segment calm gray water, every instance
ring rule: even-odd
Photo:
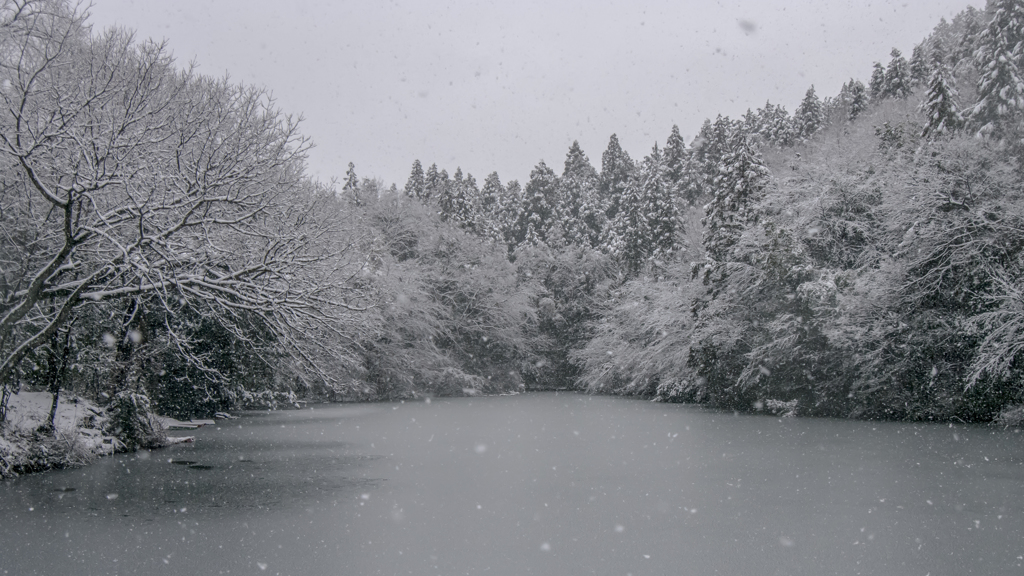
[[[523,574],[680,575],[992,575],[1024,573],[1024,433],[984,428],[742,416],[628,399],[548,393],[506,397],[440,400],[424,403],[319,406],[306,410],[256,414],[198,431],[196,444],[105,459],[84,469],[29,476],[0,484],[0,574],[44,574],[519,575]]]

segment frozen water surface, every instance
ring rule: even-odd
[[[196,445],[104,459],[85,469],[31,476],[0,484],[0,574],[439,574],[622,574],[991,575],[1024,574],[1024,434],[992,428],[736,416],[685,406],[570,394],[539,393],[510,397],[437,400],[427,403],[318,406],[311,410],[255,414],[198,431]]]

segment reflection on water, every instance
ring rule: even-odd
[[[196,444],[105,459],[85,469],[42,474],[0,483],[0,574],[280,573],[284,574],[1019,574],[1024,573],[1024,436],[1018,432],[975,427],[791,419],[723,414],[686,406],[654,404],[635,400],[548,393],[510,397],[440,400],[427,403],[322,406],[309,410],[255,414],[198,431]]]

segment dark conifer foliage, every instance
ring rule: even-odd
[[[947,47],[946,52],[949,52],[952,60],[952,69],[960,68],[962,64],[971,63],[974,59],[979,46],[982,34],[988,20],[985,14],[972,6],[969,7],[954,17],[952,25],[953,32],[952,45]]]
[[[927,91],[921,105],[921,111],[925,116],[926,124],[921,135],[930,138],[952,133],[962,128],[964,124],[964,119],[957,101],[957,94],[948,70],[940,56],[933,63],[933,72],[927,86]]]
[[[758,221],[754,205],[762,196],[770,181],[770,173],[751,139],[744,135],[735,135],[728,143],[728,151],[723,155],[713,182],[713,198],[705,208],[703,245],[709,259],[712,263],[722,263],[733,259],[732,251],[744,229]]]
[[[978,90],[978,101],[970,111],[970,121],[973,129],[980,134],[1001,137],[1017,129],[1024,109],[1024,74],[1021,67],[1024,62],[1024,5],[1018,0],[999,0],[993,3],[994,12],[988,26],[978,34],[977,49],[974,55],[976,65],[979,71]]]
[[[620,201],[631,176],[635,169],[635,165],[627,152],[622,149],[616,135],[612,133],[607,147],[602,156],[602,165],[599,184],[599,199],[605,207],[605,213],[608,220],[612,220],[617,217]]]
[[[867,91],[863,83],[857,80],[851,79],[848,85],[848,121],[853,122],[864,112],[867,107],[868,101]]]
[[[413,164],[410,176],[405,186],[404,191],[407,197],[423,199],[426,190],[425,177],[420,161],[417,158]]]
[[[424,177],[424,188],[420,198],[425,201],[430,200],[440,188],[440,176],[438,172],[438,168],[436,162],[428,168]]]
[[[517,179],[508,182],[504,188],[504,192],[499,201],[497,221],[497,226],[510,253],[518,246],[517,233],[517,225],[524,205],[522,188]]]
[[[676,239],[677,209],[665,177],[664,157],[656,144],[650,155],[645,157],[627,186],[615,224],[619,241],[616,251],[628,276],[635,277],[655,258],[666,258],[674,252]]]
[[[441,169],[436,178],[434,188],[431,195],[439,202],[442,196],[451,194],[452,181],[446,169]]]
[[[734,136],[742,131],[742,126],[726,117],[718,115],[714,123],[707,119],[691,145],[692,157],[697,174],[696,179],[701,190],[701,196],[705,201],[714,194],[715,181],[719,174],[719,169],[721,161],[730,148],[730,141]]]
[[[671,132],[666,142],[663,154],[663,175],[667,188],[667,192],[676,204],[694,206],[701,192],[692,155],[692,151],[687,148],[677,126],[673,125]]]
[[[479,211],[480,191],[475,178],[472,174],[467,173],[460,189],[458,210],[456,216],[456,220],[459,225],[468,230],[473,231],[475,227],[476,215]]]
[[[874,102],[887,96],[886,85],[886,75],[885,68],[879,62],[875,62],[873,68],[868,87],[870,97]]]
[[[766,102],[765,106],[752,115],[753,121],[744,129],[751,134],[759,134],[765,141],[782,147],[792,145],[796,137],[794,122],[785,107],[781,105],[775,105],[770,102]]]
[[[463,176],[461,168],[457,168],[452,181],[437,192],[437,204],[440,216],[447,221],[452,221],[454,218],[458,209],[457,205],[461,203],[456,197],[461,191]]]
[[[346,192],[353,193],[357,192],[359,189],[359,180],[357,175],[356,175],[354,163],[350,162],[349,161],[346,173],[346,178],[342,190]]]
[[[926,83],[931,76],[931,72],[929,64],[929,58],[924,43],[914,45],[911,58],[908,65],[911,87],[917,86]]]
[[[482,235],[501,243],[506,242],[501,227],[501,212],[505,190],[501,183],[500,178],[497,172],[492,172],[486,178],[480,190],[475,208],[473,229]]]
[[[794,116],[794,122],[795,130],[798,136],[804,139],[809,138],[819,131],[824,124],[825,118],[825,112],[822,103],[816,94],[813,86],[811,86],[806,93]]]
[[[520,245],[524,243],[534,245],[547,242],[549,238],[549,233],[551,226],[556,224],[554,216],[557,203],[558,177],[542,159],[531,172],[530,178],[524,190],[521,206],[521,210],[518,216],[514,236],[515,244]]]
[[[907,61],[899,50],[893,48],[890,55],[891,60],[885,72],[883,92],[885,96],[893,98],[902,99],[907,97],[912,93],[911,84],[911,79]]]
[[[605,225],[605,211],[598,192],[599,175],[575,140],[567,154],[559,187],[557,210],[558,219],[561,224],[564,241],[569,244],[594,247],[599,245]]]

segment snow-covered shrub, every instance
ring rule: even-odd
[[[160,446],[165,437],[162,428],[156,420],[151,410],[149,397],[144,394],[132,391],[122,391],[115,395],[107,408],[109,419],[105,431],[119,440],[127,450]]]
[[[1021,404],[1004,408],[994,422],[1004,426],[1024,426],[1024,404]]]

